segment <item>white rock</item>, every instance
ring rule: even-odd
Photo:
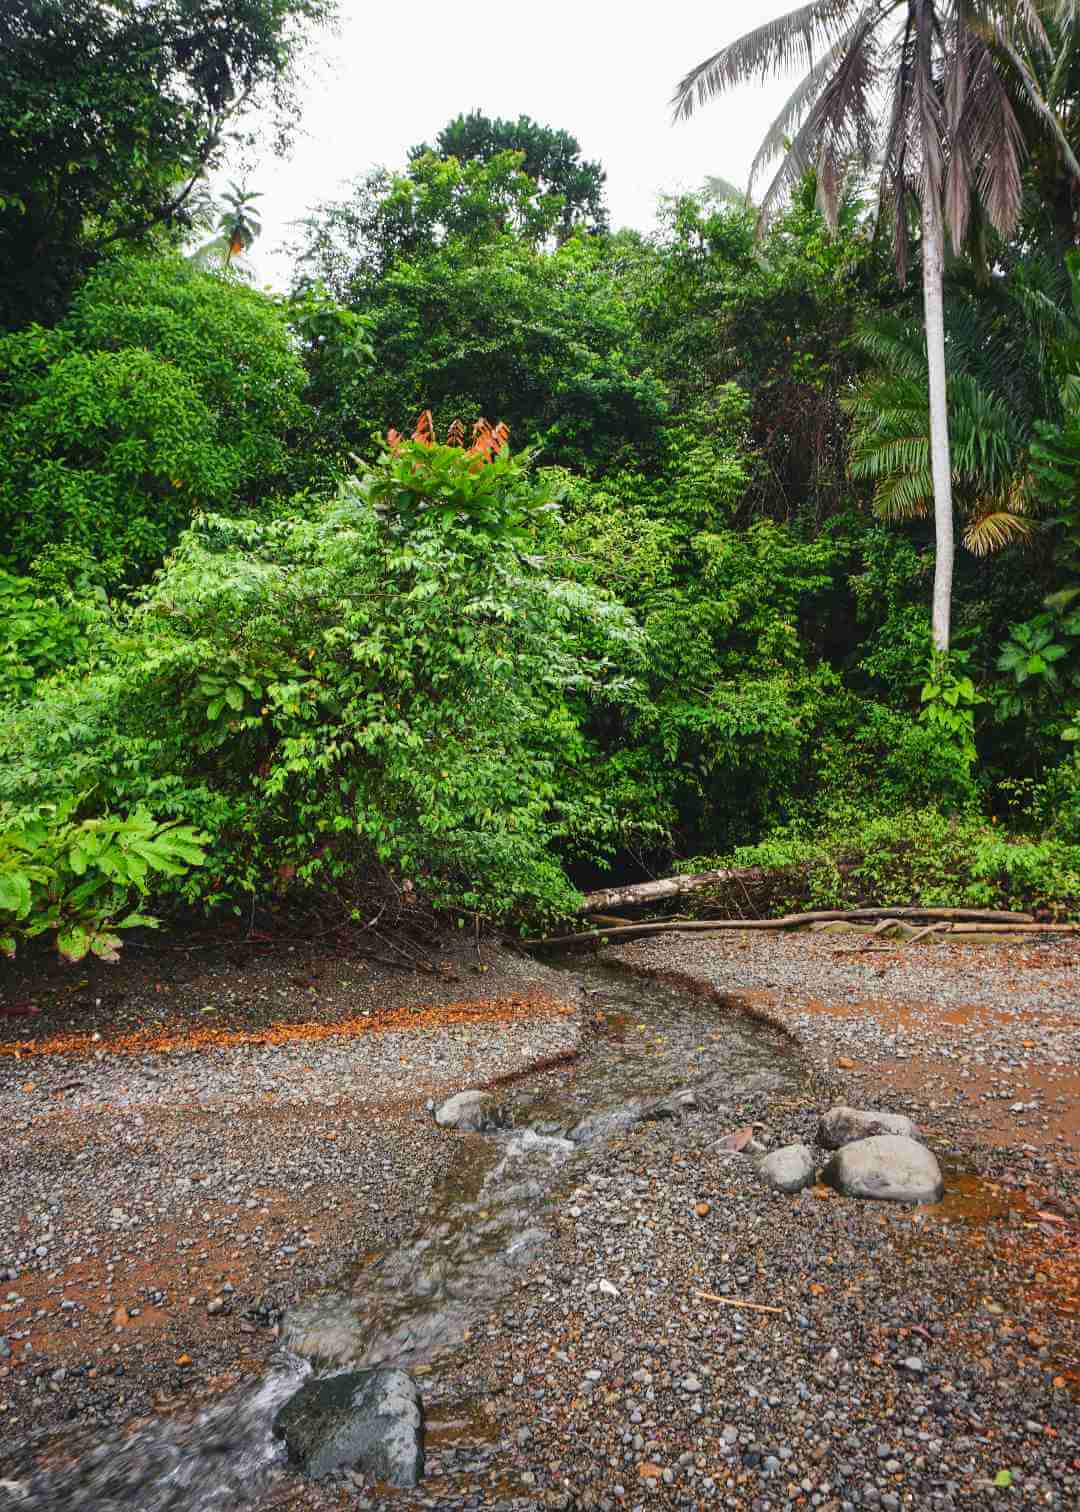
[[[758,1162],[757,1169],[771,1188],[784,1193],[795,1193],[812,1184],[815,1178],[815,1156],[813,1150],[805,1144],[793,1144],[778,1149],[762,1157]]]
[[[912,1139],[899,1135],[877,1135],[847,1144],[833,1154],[822,1173],[822,1180],[846,1196],[913,1203],[931,1203],[940,1201],[944,1191],[944,1183],[938,1162],[930,1150]]]
[[[434,1118],[437,1125],[446,1128],[475,1129],[482,1123],[482,1112],[484,1105],[490,1100],[490,1094],[479,1090],[465,1090],[454,1095],[443,1102],[434,1112]]]

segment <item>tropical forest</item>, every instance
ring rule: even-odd
[[[417,91],[415,141],[374,167],[362,143],[333,193],[314,193],[272,249],[276,175],[306,131],[306,65],[368,7],[332,0],[9,0],[0,9],[0,952],[0,1174],[0,1506],[193,1512],[232,1506],[379,1506],[426,1475],[427,1507],[941,1507],[1077,1505],[1080,1081],[1080,9],[1075,0],[814,0],[679,10],[681,73],[654,68],[651,132],[715,129],[715,171],[661,192],[649,225],[624,225],[567,92],[543,116],[483,106],[502,43],[489,16],[455,114],[433,127]],[[440,51],[438,30],[381,15],[369,67],[401,70]],[[724,167],[744,95],[784,83],[745,182]],[[484,1429],[433,1431],[444,1396]],[[505,1266],[552,1226],[569,1249]],[[618,66],[595,58],[592,89],[616,105]],[[954,1332],[970,1301],[976,1343]]]

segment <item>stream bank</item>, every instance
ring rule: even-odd
[[[767,1122],[774,1144],[810,1138],[831,1083],[844,1082],[843,1056],[817,1032],[804,1036],[819,1082],[749,1093],[724,1110],[705,1105],[682,1119],[640,1122],[617,1133],[553,1196],[549,1240],[484,1312],[460,1349],[418,1372],[432,1417],[427,1478],[416,1493],[394,1493],[404,1506],[589,1508],[648,1505],[954,1506],[990,1495],[994,1476],[1007,1468],[1028,1505],[1071,1506],[1076,1496],[1076,1413],[1068,1388],[1075,1361],[1074,1321],[1040,1265],[1068,1270],[1071,1223],[1041,1219],[1008,1149],[981,1178],[958,1126],[930,1130],[940,1154],[951,1155],[950,1192],[941,1210],[890,1209],[806,1192],[793,1199],[764,1193],[749,1160],[718,1148],[732,1121]],[[327,1116],[342,1158],[325,1186],[352,1204],[326,1247],[336,1262],[362,1263],[404,1238],[461,1141],[435,1133],[414,1100],[401,1106],[404,1081],[431,1095],[477,1082],[493,1054],[513,1089],[528,1064],[548,1063],[526,1095],[556,1094],[578,1072],[550,1063],[591,1038],[635,1035],[644,1019],[558,994],[559,976],[542,964],[491,954],[485,986],[515,1005],[500,1024],[494,1009],[455,1050],[433,1019],[404,1043],[405,1030],[203,1051],[197,1056],[160,1056],[158,1104],[175,1103],[170,1139],[158,1141],[158,1176],[191,1125],[203,1140],[202,1161],[238,1128],[233,1159],[266,1159],[276,1128],[242,1122],[270,1065],[297,1151],[278,1177],[292,1199],[326,1151],[313,1138]],[[229,1386],[233,1367],[218,1368],[213,1340],[227,1340],[221,1359],[249,1357],[253,1376],[272,1351],[275,1311],[335,1272],[333,1260],[311,1264],[313,1224],[270,1236],[258,1207],[252,1258],[286,1279],[265,1317],[248,1318],[212,1270],[207,1302],[177,1307],[197,1346],[182,1367],[143,1337],[145,1379],[184,1383],[143,1413],[165,1419]],[[50,1418],[71,1450],[130,1418],[139,1402],[138,1302],[107,1332],[126,1359],[94,1377],[54,1380],[49,1360],[18,1363],[30,1426]],[[50,1137],[65,1121],[69,1056],[0,1060],[10,1112],[3,1133],[15,1155],[4,1179],[62,1187],[73,1150]],[[663,961],[620,951],[626,965],[694,977],[708,1023],[680,1051],[724,1062],[723,1028],[739,1004],[710,1000],[749,987],[756,1012],[797,1015],[798,952],[786,957],[791,987],[777,994],[778,963],[754,941],[749,951]],[[101,1056],[83,1121],[99,1143],[92,1186],[121,1172],[146,1177],[143,1128],[153,1096],[140,1056]],[[285,1476],[262,1503],[311,1508],[384,1505],[388,1494],[348,1475],[314,1487]],[[850,1053],[866,1033],[863,1094],[881,1090],[884,1062],[872,1014],[836,1015]],[[203,1248],[176,1245],[184,1286],[211,1257],[215,1196],[194,1203],[189,1185],[178,1194],[197,1225],[210,1213]],[[128,1273],[111,1208],[101,1204],[108,1305],[116,1303]],[[421,981],[417,1017],[453,1006],[460,983]],[[889,984],[899,1002],[920,977],[928,958],[921,950]],[[49,1114],[27,1119],[18,1077],[34,1077]],[[211,1129],[208,1089],[223,1076],[232,1100]],[[329,1096],[350,1074],[378,1093],[365,1105],[350,1087],[342,1107]],[[379,1154],[386,1127],[399,1127],[399,1158]],[[756,1308],[722,1308],[697,1293],[739,1297]],[[280,959],[258,977],[266,994],[282,979]],[[108,1410],[83,1405],[102,1380]],[[401,983],[374,992],[389,1012]],[[227,1208],[238,1182],[223,1161]],[[898,1095],[876,1099],[903,1112],[913,1105]],[[353,991],[339,1005],[342,1024],[356,1005]],[[808,956],[804,976],[811,992],[818,965]],[[189,983],[190,1024],[200,991]],[[63,1321],[56,1293],[45,1312]],[[433,1034],[426,1061],[414,1046]],[[114,1345],[93,1340],[107,1362]],[[76,1320],[93,1333],[89,1307]]]

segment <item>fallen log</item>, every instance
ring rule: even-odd
[[[718,932],[724,930],[780,930],[800,927],[817,922],[909,918],[958,921],[990,921],[970,926],[993,930],[1005,926],[1054,929],[1071,926],[1035,926],[1030,915],[990,910],[909,907],[899,908],[878,907],[852,910],[826,910],[787,915],[774,919],[720,919],[696,921],[664,921],[638,924],[521,941],[525,947],[572,947],[592,941],[625,942],[661,933],[678,932]]]
[[[762,868],[736,868],[712,870],[697,874],[669,877],[646,882],[598,890],[585,894],[578,910],[579,914],[605,913],[614,908],[629,906],[646,906],[701,889],[713,884],[738,883],[745,885],[764,882],[769,877],[768,871]]]
[[[949,930],[950,937],[982,933],[1022,934],[1033,933],[1073,933],[1080,932],[1080,923],[1042,923],[1027,921],[996,923],[959,923]]]

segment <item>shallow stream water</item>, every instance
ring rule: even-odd
[[[275,1415],[308,1374],[383,1363],[438,1368],[467,1337],[472,1323],[507,1293],[549,1239],[550,1208],[558,1192],[577,1183],[600,1148],[643,1119],[682,1118],[687,1106],[674,1094],[692,1092],[695,1107],[715,1110],[752,1092],[793,1091],[801,1082],[800,1062],[778,1033],[716,1003],[615,969],[576,961],[567,966],[566,996],[580,995],[583,1020],[582,1053],[571,1066],[520,1079],[494,1095],[501,1126],[481,1134],[447,1134],[460,1145],[449,1180],[441,1185],[404,1245],[286,1313],[280,1353],[259,1387],[239,1389],[196,1416],[172,1419],[116,1436],[68,1463],[13,1483],[0,1481],[0,1508],[73,1512],[206,1512],[258,1504],[283,1469],[283,1449],[272,1433]]]

